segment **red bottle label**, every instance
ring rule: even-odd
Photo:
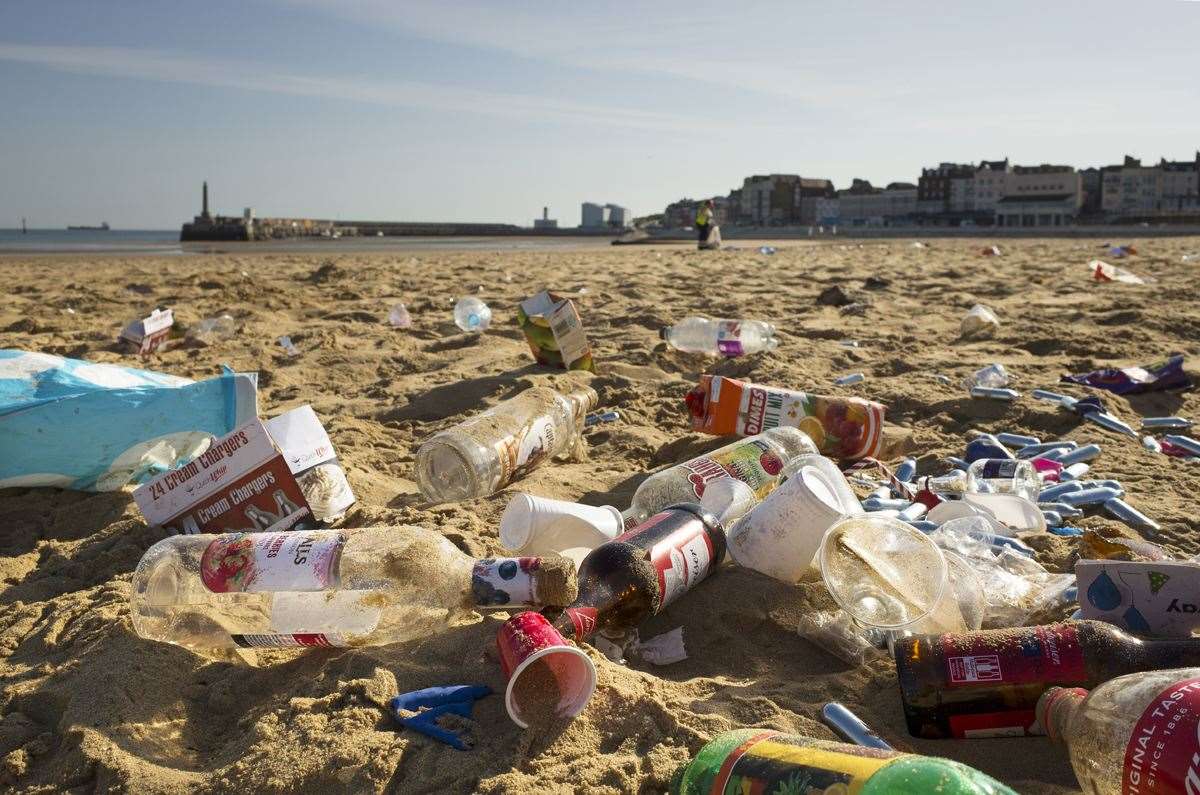
[[[1035,684],[1072,686],[1087,683],[1087,673],[1076,627],[1066,624],[1037,627],[1021,638],[1018,646],[1007,640],[998,641],[992,632],[969,636],[943,635],[940,640],[945,660],[945,686],[949,688],[975,687],[987,689],[1014,685]],[[997,712],[950,715],[949,726],[952,735],[957,738],[1019,736],[1034,733],[1036,725],[1034,704]]]
[[[711,571],[714,554],[713,543],[702,521],[696,518],[656,544],[650,551],[650,561],[656,570],[662,599],[660,609],[676,599],[680,595],[693,587]]]
[[[1076,628],[1067,623],[1033,628],[1016,647],[1002,638],[999,643],[992,633],[979,633],[966,639],[949,634],[942,636],[940,640],[946,663],[945,684],[950,687],[996,686],[1034,683],[1065,684],[1083,683],[1087,678],[1083,652]]]
[[[1200,793],[1200,677],[1178,682],[1161,692],[1145,709],[1135,727],[1126,747],[1121,795],[1145,795],[1149,793]]]

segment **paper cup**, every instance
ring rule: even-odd
[[[502,545],[508,550],[528,555],[562,554],[563,550],[580,547],[594,548],[623,532],[623,520],[619,511],[611,506],[593,506],[517,493],[511,498],[501,519],[499,535]]]
[[[838,486],[815,465],[802,466],[729,531],[728,546],[731,557],[739,564],[785,582],[798,582],[811,567],[826,531],[849,513],[840,498]]]
[[[582,650],[569,644],[544,616],[535,612],[523,612],[505,622],[497,633],[496,641],[502,669],[507,679],[505,694],[505,705],[510,717],[521,728],[529,728],[528,715],[522,714],[528,707],[525,689],[530,687],[530,681],[522,682],[522,677],[533,663],[543,659],[552,673],[559,692],[556,714],[560,717],[574,717],[582,712],[596,687],[597,675],[594,663]]]

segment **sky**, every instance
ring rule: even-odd
[[[197,4],[152,0],[3,0],[0,4],[0,226],[49,228],[107,220],[117,229],[172,229],[199,211],[201,181],[208,179],[213,212],[235,214],[252,205],[258,214],[362,220],[531,222],[546,205],[563,226],[579,224],[581,201],[622,204],[638,215],[659,212],[670,200],[725,194],[753,173],[796,173],[848,186],[852,178],[915,182],[922,166],[1010,158],[1015,164],[1065,163],[1081,167],[1119,163],[1125,153],[1145,159],[1192,159],[1200,143],[1200,1],[1166,0],[824,2],[551,3],[376,0],[209,0]]]

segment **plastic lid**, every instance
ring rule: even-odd
[[[948,567],[945,557],[932,540],[909,524],[891,517],[865,515],[848,517],[831,526],[823,539],[818,558],[825,585],[837,603],[859,623],[865,626],[892,629],[902,628],[921,620],[937,608],[948,585]]]

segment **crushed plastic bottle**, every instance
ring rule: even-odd
[[[672,326],[660,329],[660,337],[677,350],[686,352],[733,357],[774,349],[778,344],[775,327],[767,322],[752,320],[713,319],[692,316]]]
[[[976,371],[963,380],[963,386],[968,390],[978,387],[993,389],[1006,387],[1010,381],[1010,375],[1004,366],[998,363],[994,363]]]
[[[404,303],[397,303],[391,309],[389,313],[388,320],[392,327],[405,329],[413,327],[411,317]]]
[[[966,340],[973,340],[991,338],[1000,327],[1000,322],[992,310],[982,304],[975,304],[962,319],[960,330],[962,338]]]
[[[237,334],[237,324],[235,319],[227,313],[219,316],[203,319],[190,328],[186,334],[186,338],[208,345],[221,340],[231,338]]]
[[[491,310],[486,303],[474,296],[467,296],[459,299],[456,303],[454,309],[454,320],[456,325],[465,332],[472,333],[480,333],[489,327],[492,316]]]

